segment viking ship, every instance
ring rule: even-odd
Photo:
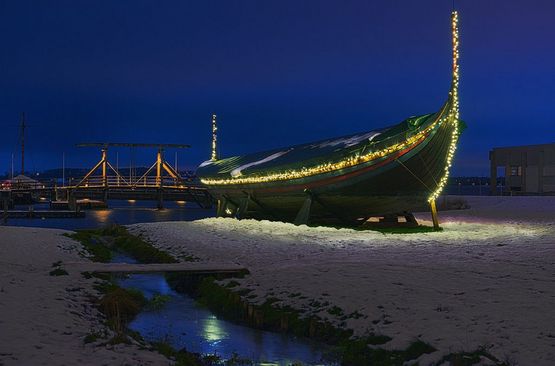
[[[437,112],[409,118],[395,125],[366,132],[267,151],[219,159],[217,151],[217,136],[216,115],[212,116],[213,131],[212,158],[198,166],[197,175],[218,202],[217,215],[240,218],[271,219],[299,224],[338,223],[349,225],[358,225],[373,217],[387,218],[402,215],[410,222],[415,222],[411,213],[424,207],[431,207],[435,227],[438,221],[434,203],[446,185],[462,124],[459,118],[459,52],[458,13],[454,11],[451,18],[453,50],[452,81],[447,100]]]

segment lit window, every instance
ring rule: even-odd
[[[510,176],[521,176],[522,174],[522,167],[520,166],[511,166],[510,169]]]

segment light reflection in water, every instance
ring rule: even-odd
[[[94,220],[102,224],[105,224],[109,222],[113,211],[111,210],[105,209],[101,209],[103,210],[95,210],[87,211],[87,215],[89,215],[93,216]]]
[[[214,209],[201,209],[193,204],[183,204],[171,201],[164,202],[164,209],[160,210],[156,209],[156,202],[148,201],[138,201],[131,203],[126,200],[108,200],[109,209],[86,210],[86,218],[50,218],[42,220],[30,219],[9,219],[7,224],[11,226],[23,226],[57,228],[69,230],[91,228],[97,228],[111,223],[123,225],[146,222],[171,221],[190,221],[208,217],[212,217],[216,214]],[[49,210],[49,204],[48,203],[34,204],[34,210]],[[15,209],[25,210],[29,209],[29,205],[17,205]]]
[[[204,338],[213,343],[214,345],[221,340],[225,338],[228,338],[228,334],[220,327],[220,321],[216,317],[212,315],[203,320],[203,334]]]
[[[235,352],[244,358],[255,360],[258,365],[290,365],[300,361],[304,365],[329,365],[334,363],[321,361],[323,351],[327,347],[308,342],[288,335],[258,330],[236,324],[219,319],[207,309],[199,305],[190,297],[176,292],[171,289],[162,274],[136,274],[120,281],[120,286],[139,289],[148,299],[157,294],[169,295],[170,299],[162,309],[142,312],[130,323],[130,328],[138,332],[146,339],[150,341],[168,340],[174,348],[205,354],[215,354],[228,359]]]

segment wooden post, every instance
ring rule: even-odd
[[[25,174],[24,167],[24,162],[25,154],[24,156],[25,148],[25,126],[26,128],[25,121],[25,115],[24,111],[21,115],[21,174],[23,175]]]
[[[162,150],[163,149],[159,148],[157,153],[156,170],[156,185],[159,187],[163,186],[162,185],[161,173],[162,163]]]
[[[221,199],[217,199],[217,206],[216,217],[222,217],[223,207],[223,201]]]
[[[103,149],[101,150],[102,154],[102,160],[101,158],[102,166],[102,183],[103,187],[107,187],[108,184],[107,179],[107,149]]]
[[[295,226],[296,225],[308,225],[310,220],[311,210],[313,202],[313,197],[310,191],[306,190],[304,191],[307,195],[303,204],[298,212],[294,221]]]
[[[542,195],[543,195],[544,189],[544,173],[545,153],[543,149],[539,152],[538,171],[538,193]]]
[[[7,197],[4,197],[3,200],[3,212],[4,210],[2,221],[5,226],[7,224],[8,216],[8,210],[9,202]]]
[[[236,212],[236,218],[238,219],[242,219],[245,215],[246,211],[247,212],[250,199],[250,195],[248,193],[245,198],[241,201],[239,207]]]
[[[435,199],[430,202],[431,213],[432,217],[433,225],[434,230],[439,230],[440,228],[439,224],[437,211]]]
[[[77,211],[78,205],[77,206],[77,201],[75,193],[75,191],[71,189],[68,189],[67,191],[68,209],[72,211]]]
[[[497,183],[497,161],[496,157],[495,150],[491,150],[493,151],[490,151],[490,191],[491,195],[496,195],[497,191],[496,189]]]

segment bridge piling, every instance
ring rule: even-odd
[[[157,208],[160,210],[164,208],[163,205],[163,189],[161,188],[159,188],[157,194]]]

